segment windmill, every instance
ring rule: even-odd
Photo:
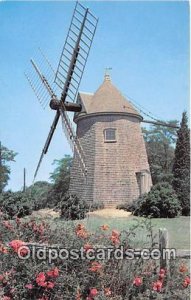
[[[81,104],[76,103],[77,94],[89,53],[97,26],[98,20],[90,11],[78,2],[77,1],[75,7],[69,29],[56,72],[55,73],[49,61],[42,52],[40,49],[40,51],[46,62],[49,70],[54,78],[53,82],[49,80],[47,76],[40,69],[36,62],[31,58],[31,66],[38,78],[37,82],[31,78],[27,73],[25,75],[38,99],[42,105],[46,104],[48,98],[50,108],[56,111],[56,113],[43,149],[34,176],[34,180],[36,177],[44,155],[47,153],[54,133],[59,120],[61,118],[63,130],[72,149],[78,157],[81,169],[84,176],[86,176],[87,170],[83,150],[81,145],[73,129],[72,124],[67,112],[80,112],[82,108]],[[59,98],[56,93],[56,87],[59,89],[60,95]],[[39,78],[40,80],[40,87],[39,84]]]
[[[120,203],[128,201],[129,203],[136,199],[141,195],[148,192],[152,186],[152,182],[145,145],[140,124],[142,122],[171,127],[176,127],[176,125],[166,123],[153,118],[152,120],[144,119],[142,115],[143,111],[139,109],[135,109],[136,106],[123,96],[119,90],[114,86],[108,73],[111,68],[106,69],[104,81],[95,93],[78,93],[78,90],[93,39],[97,25],[98,19],[87,9],[77,2],[74,11],[68,33],[56,72],[54,70],[46,56],[40,51],[41,55],[46,63],[46,70],[41,71],[42,67],[39,67],[35,61],[31,58],[31,66],[33,71],[38,78],[38,81],[34,80],[27,73],[26,76],[39,101],[43,107],[49,102],[51,109],[55,110],[56,114],[42,152],[34,177],[35,178],[41,164],[43,157],[47,152],[57,125],[60,118],[65,133],[74,153],[70,179],[69,193],[74,194],[86,201],[91,205],[94,202],[100,202],[104,203],[105,207],[114,207]],[[73,120],[76,125],[76,134],[74,131],[69,116],[68,112],[74,112],[74,116]],[[61,94],[58,98],[57,88]],[[145,114],[148,118],[151,115]]]

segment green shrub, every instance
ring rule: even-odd
[[[42,209],[48,207],[48,197],[52,188],[52,184],[49,183],[45,181],[38,181],[26,189],[26,195],[32,202],[31,201],[32,210],[37,210]]]
[[[89,211],[92,212],[98,210],[104,209],[104,203],[102,202],[93,202],[93,203],[89,205]]]
[[[156,218],[173,218],[180,214],[181,210],[181,207],[176,194],[172,187],[169,183],[162,182],[157,184],[152,187],[149,193],[144,195],[141,197],[136,201],[131,204],[126,206],[126,210],[132,211],[134,215],[139,216],[148,216]]]
[[[72,195],[68,193],[65,195],[64,195],[59,204],[61,210],[61,214],[60,215],[63,219],[68,220],[74,220],[81,219],[85,218],[86,214],[89,210],[89,205],[83,200],[79,199],[76,195]]]
[[[32,213],[32,198],[27,195],[25,194],[27,193],[19,192],[15,192],[7,191],[9,192],[2,193],[0,196],[0,206],[2,211],[6,216],[9,220],[10,219],[16,216],[20,218],[21,217],[23,217]]]
[[[154,299],[159,300],[190,300],[190,293],[189,285],[190,281],[187,263],[179,260],[169,260],[169,269],[165,270],[159,268],[158,261],[151,259],[119,259],[118,255],[114,256],[110,259],[106,257],[102,259],[92,259],[85,254],[89,246],[96,250],[101,248],[108,250],[114,247],[114,249],[135,249],[142,230],[148,238],[146,243],[144,242],[144,248],[152,249],[157,247],[153,242],[153,233],[150,225],[150,220],[143,220],[139,223],[128,228],[128,231],[118,232],[117,230],[109,231],[103,231],[102,227],[98,227],[95,232],[89,231],[83,222],[61,222],[60,227],[58,223],[49,223],[31,218],[12,221],[5,221],[0,213],[0,227],[1,237],[0,250],[0,300],[7,300],[75,300],[148,300]],[[76,260],[72,254],[66,258],[64,251],[60,258],[56,258],[56,254],[59,249],[75,249],[79,250],[79,258]],[[24,243],[29,243],[30,247],[28,249],[30,257],[24,259],[18,258],[18,248]],[[44,252],[44,250],[50,246],[51,251]],[[39,249],[47,255],[40,255]],[[98,257],[101,252],[97,252]],[[85,250],[81,253],[82,248]]]

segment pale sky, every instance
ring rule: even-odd
[[[83,5],[88,6],[99,19],[98,27],[80,88],[81,91],[95,92],[103,80],[105,67],[112,67],[112,81],[124,95],[127,95],[158,117],[164,120],[176,119],[180,120],[183,110],[188,109],[189,93],[189,4],[185,2],[124,2],[103,2],[83,2]],[[0,2],[0,110],[1,114],[0,123],[0,139],[3,145],[17,152],[16,162],[11,164],[11,179],[8,187],[14,190],[21,190],[23,178],[23,168],[27,168],[27,185],[31,184],[35,169],[55,113],[48,108],[43,111],[24,76],[24,72],[28,67],[30,58],[36,53],[37,48],[41,47],[56,67],[65,39],[75,4],[73,1],[67,2],[30,2]],[[69,146],[59,124],[52,141],[49,151],[42,164],[37,180],[48,180],[50,172],[53,170],[52,161],[61,158],[66,154],[71,154]]]

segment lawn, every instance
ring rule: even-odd
[[[151,223],[153,228],[153,231],[156,236],[156,243],[158,240],[158,234],[159,228],[167,228],[169,235],[169,247],[177,249],[190,249],[190,217],[176,217],[178,218],[168,219],[163,218],[159,219],[155,218],[151,219]],[[82,221],[88,229],[89,231],[94,232],[99,229],[100,225],[106,224],[110,226],[110,230],[115,229],[119,231],[127,231],[135,226],[137,223],[145,221],[146,219],[139,217],[131,216],[122,218],[103,217],[92,215]],[[147,232],[144,227],[141,230],[140,226],[136,233],[137,246],[140,247],[146,242],[147,238]],[[47,219],[51,224],[51,226],[56,227],[60,230],[62,230],[62,227],[66,227],[66,223],[68,224],[72,222],[66,222],[59,218],[51,219]],[[75,221],[75,223],[79,223],[79,221]]]
[[[152,224],[154,233],[158,233],[159,228],[167,228],[169,235],[169,246],[178,249],[190,249],[190,217],[179,217],[171,219],[160,218],[162,219],[155,218],[151,219]],[[116,229],[120,231],[127,230],[137,223],[143,220],[143,218],[131,216],[127,218],[103,218],[95,216],[91,216],[90,218],[86,219],[87,226],[92,232],[101,225],[104,224],[108,224],[110,227],[110,229]],[[139,228],[139,233],[136,234],[140,236],[140,240],[144,240],[144,229],[142,232]]]

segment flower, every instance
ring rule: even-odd
[[[159,292],[161,292],[162,288],[162,282],[159,280],[157,280],[157,281],[153,283],[153,290]]]
[[[117,230],[113,230],[112,233],[111,237],[110,238],[110,239],[114,245],[121,243],[120,242],[119,238],[120,234]]]
[[[31,284],[27,284],[26,283],[25,288],[29,289],[33,289],[33,285]]]
[[[141,277],[135,277],[134,281],[133,282],[134,285],[138,287],[138,286],[142,285],[143,280],[142,279]]]
[[[93,248],[90,244],[86,243],[88,244],[85,244],[83,248],[86,253],[88,250],[94,249]]]
[[[82,296],[80,292],[80,289],[78,287],[75,300],[81,300],[81,296]]]
[[[25,256],[28,252],[29,251],[28,247],[25,246],[25,242],[24,242],[20,240],[14,240],[10,242],[9,241],[9,245],[14,251],[15,252],[18,254],[22,255],[20,256]],[[21,249],[19,248],[24,247]]]
[[[13,226],[9,223],[11,222],[4,220],[6,221],[4,221],[1,223],[5,226],[4,227],[10,230],[14,229],[13,228]]]
[[[3,296],[2,300],[11,300],[11,298],[7,296]]]
[[[16,223],[18,226],[21,222],[20,218],[16,217]]]
[[[95,261],[94,261],[89,269],[89,270],[93,272],[97,272],[101,270],[102,266],[101,264]]]
[[[188,272],[188,268],[187,267],[185,264],[183,264],[179,267],[179,271],[183,273]]]
[[[6,254],[8,253],[8,248],[3,245],[4,244],[0,244],[0,252]]]
[[[10,242],[9,241],[9,245],[17,254],[18,252],[20,247],[25,245],[25,243],[23,241],[19,240],[14,240]]]
[[[88,236],[88,234],[83,224],[78,224],[76,227],[75,231],[77,236],[83,238],[87,238]]]
[[[0,275],[0,281],[3,281],[4,277],[3,275]]]
[[[46,284],[47,288],[53,289],[51,288],[54,288],[55,284],[56,283],[51,282],[47,282],[47,286]]]
[[[85,228],[86,227],[82,224],[78,224],[76,227],[75,231],[84,230]]]
[[[190,285],[190,277],[186,276],[183,282],[183,286],[185,287],[189,287],[187,286]]]
[[[105,296],[110,296],[111,294],[111,292],[110,288],[105,288],[104,291]]]
[[[165,276],[166,271],[164,269],[160,269],[159,274],[159,279],[162,280]]]
[[[47,286],[47,283],[45,282],[46,278],[44,272],[40,272],[37,276],[36,279],[36,283],[40,286],[44,287]]]
[[[50,270],[46,273],[47,275],[47,276],[51,277],[55,277],[55,278],[59,276],[59,270],[56,266],[55,268]]]
[[[90,289],[89,297],[90,295],[90,297],[94,297],[98,295],[98,292],[96,288],[91,288],[93,289]]]
[[[104,231],[108,230],[109,228],[110,227],[106,224],[105,224],[101,226],[100,225],[100,229]]]

